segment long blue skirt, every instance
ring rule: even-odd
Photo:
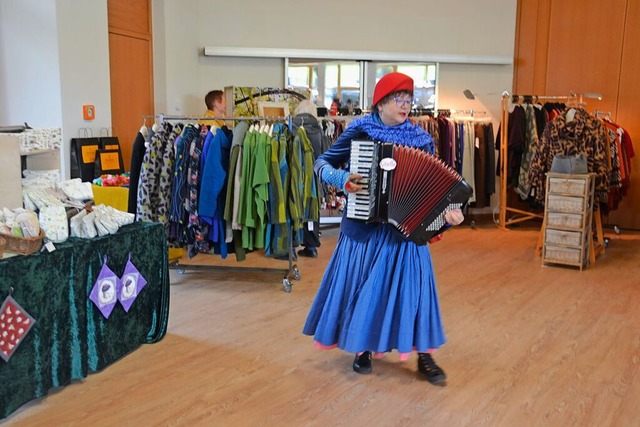
[[[446,341],[441,319],[436,285],[428,245],[421,246],[402,240],[387,224],[377,228],[367,241],[357,242],[341,233],[336,247],[323,278],[303,329],[304,334],[314,336],[317,346],[323,348],[339,348],[352,353],[367,351],[382,353],[396,349],[404,360],[412,351],[425,352],[439,348]]]

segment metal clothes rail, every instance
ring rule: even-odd
[[[500,186],[499,209],[499,227],[505,229],[509,225],[537,218],[544,220],[544,215],[509,207],[507,203],[507,186],[508,178],[507,174],[508,158],[508,141],[509,103],[515,104],[526,103],[535,103],[539,101],[564,101],[569,105],[585,107],[584,97],[602,99],[599,94],[591,93],[582,94],[572,93],[566,96],[544,95],[511,95],[505,91],[502,95],[500,147]],[[598,204],[594,202],[593,223],[595,237],[591,240],[590,260],[593,264],[596,256],[604,253],[605,242],[602,224],[601,212]],[[537,256],[541,255],[543,237],[540,233],[536,247]],[[508,219],[507,212],[513,212],[521,216]],[[541,233],[545,230],[542,226]]]
[[[511,95],[505,91],[502,95],[501,108],[500,131],[500,162],[499,166],[500,176],[499,207],[499,227],[504,229],[509,225],[537,218],[542,219],[544,215],[509,207],[507,202],[508,164],[508,138],[509,104],[534,103],[540,101],[564,101],[568,103],[573,102],[577,104],[583,104],[583,95],[574,93],[566,96],[534,95]],[[519,215],[512,218],[507,218],[507,212],[512,212]]]
[[[233,271],[250,272],[283,272],[284,274],[282,281],[283,290],[288,293],[292,291],[292,279],[296,280],[300,280],[301,276],[298,266],[294,262],[296,258],[293,245],[293,228],[290,220],[289,225],[288,254],[288,268],[250,267],[220,266],[192,264],[180,264],[179,259],[169,263],[169,268],[177,270],[178,274],[183,274],[187,271],[193,270],[198,271],[209,270]],[[212,120],[235,121],[288,122],[289,127],[291,127],[291,117],[284,118],[280,117],[214,117],[173,116],[169,115],[159,114],[157,115],[149,115],[143,116],[143,125],[146,125],[146,119],[157,119],[161,122],[166,121],[189,121]]]
[[[469,116],[473,118],[476,114],[485,115],[488,113],[485,111],[470,109],[465,109],[461,110],[455,109],[451,109],[449,110],[445,110],[443,111],[448,111],[450,115],[465,115]]]
[[[235,121],[281,121],[279,122],[287,121],[291,116],[284,117],[278,116],[241,116],[219,117],[190,116],[167,115],[163,114],[157,114],[155,115],[147,115],[143,116],[143,120],[148,119],[158,119],[161,121],[165,120],[178,121],[192,121],[205,120],[209,121],[212,120]]]

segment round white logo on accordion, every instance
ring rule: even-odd
[[[397,162],[392,158],[389,157],[381,159],[379,165],[381,169],[386,171],[390,171],[395,169],[397,165]]]

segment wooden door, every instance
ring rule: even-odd
[[[151,19],[151,0],[108,0],[109,39],[112,119],[113,134],[118,137],[121,144],[126,171],[130,170],[131,151],[134,139],[143,122],[143,116],[154,114]]]

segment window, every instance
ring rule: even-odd
[[[351,105],[359,105],[361,89],[360,84],[360,63],[350,63],[331,63],[325,64],[325,83],[324,88],[325,92],[323,106],[330,107],[334,99],[338,99],[340,106],[345,107],[349,100]]]
[[[414,108],[426,108],[435,109],[436,101],[436,73],[437,68],[435,63],[382,63],[359,61],[322,61],[290,59],[287,71],[287,79],[289,87],[309,89],[312,95],[312,100],[320,107],[330,108],[334,99],[338,99],[343,108],[349,103],[354,108],[362,106],[369,109],[375,84],[385,74],[395,71],[404,73],[414,78]],[[365,88],[361,76],[368,75],[368,84]]]
[[[414,81],[414,108],[427,108],[434,109],[436,100],[435,88],[436,82],[436,64],[379,64],[376,65],[376,82],[387,73],[395,71],[403,73],[411,77]]]
[[[306,88],[310,87],[310,80],[309,76],[311,67],[307,66],[293,66],[289,67],[288,76],[288,85],[294,87],[299,87]]]
[[[309,89],[314,100],[318,95],[317,87],[318,73],[318,67],[314,65],[289,65],[287,72],[287,85],[292,88],[299,89]]]

